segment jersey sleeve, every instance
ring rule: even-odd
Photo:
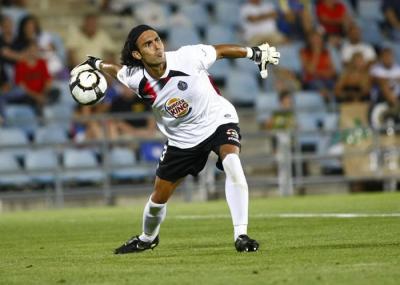
[[[140,69],[135,68],[131,68],[127,66],[124,65],[118,72],[117,75],[118,80],[124,85],[133,90],[136,92],[138,91],[139,83],[140,83],[136,78],[137,71]]]
[[[184,57],[184,61],[190,63],[188,64],[193,64],[199,69],[207,70],[216,60],[217,55],[214,46],[208,45],[198,44],[200,45],[195,45],[185,46],[179,49],[182,57]]]

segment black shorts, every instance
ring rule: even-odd
[[[184,149],[172,146],[168,146],[168,142],[164,147],[164,150],[159,160],[159,163],[156,172],[157,176],[164,180],[175,181],[188,175],[189,174],[196,176],[204,167],[211,151],[212,151],[219,155],[219,146],[226,144],[236,145],[240,148],[241,146],[240,141],[241,137],[240,133],[240,129],[236,123],[230,123],[219,126],[212,135],[195,147]],[[223,171],[222,160],[218,158],[217,167]]]

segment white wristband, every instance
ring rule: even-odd
[[[251,58],[253,55],[253,51],[250,47],[246,47],[247,51],[246,58]]]
[[[95,66],[97,70],[100,70],[100,64],[104,61],[99,59],[95,61]]]

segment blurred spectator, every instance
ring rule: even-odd
[[[51,88],[51,76],[49,73],[45,60],[41,58],[38,46],[36,43],[31,43],[26,50],[26,59],[17,62],[15,68],[15,84],[23,92],[15,92],[8,100],[8,102],[17,103],[26,103],[32,105],[40,115],[44,104],[54,102],[57,98],[58,94],[57,91]]]
[[[389,36],[393,39],[397,41],[400,41],[400,1],[396,0],[383,0],[382,10],[385,16],[385,25],[387,29],[388,27],[389,32]]]
[[[376,54],[375,50],[373,46],[367,43],[362,41],[362,37],[360,28],[356,24],[352,24],[349,28],[348,33],[348,40],[345,41],[341,49],[341,55],[343,63],[349,63],[355,53],[359,53],[363,56],[365,61],[369,64],[376,60]]]
[[[12,22],[14,23],[13,28],[13,35],[15,35],[17,31],[17,27],[18,27],[21,20],[24,17],[28,14],[28,12],[26,8],[26,0],[12,0],[8,1],[5,1],[9,3],[1,3],[0,8],[1,6],[1,13],[11,19]]]
[[[0,60],[7,64],[13,65],[17,60],[21,59],[22,54],[19,52],[13,49],[14,36],[13,33],[13,23],[11,18],[3,15],[0,19],[0,27],[1,31],[0,38]]]
[[[278,30],[276,21],[278,16],[277,10],[273,3],[269,2],[264,2],[261,0],[249,0],[241,7],[240,11],[241,25],[245,42],[250,45],[256,45],[267,42],[272,45],[284,43],[286,39],[280,31]]]
[[[108,122],[108,123],[113,131],[114,137],[120,138],[126,136],[153,137],[156,132],[156,124],[154,118],[145,113],[151,112],[151,106],[146,104],[134,94],[133,94],[131,90],[125,86],[114,81],[110,86],[104,102],[101,107],[102,111],[110,112],[116,114],[131,114],[136,117],[129,119],[120,119],[116,118]],[[109,93],[113,92],[113,94]]]
[[[323,27],[324,31],[328,37],[328,41],[333,45],[337,47],[340,46],[341,40],[345,35],[346,30],[351,20],[349,16],[345,5],[339,0],[318,0],[316,6],[316,15],[320,24]]]
[[[133,11],[134,3],[136,1],[128,0],[101,0],[100,3],[100,10],[103,12],[108,12],[121,15],[133,15]]]
[[[23,52],[32,42],[37,43],[42,57],[46,62],[48,70],[53,77],[58,76],[65,68],[63,63],[60,57],[57,53],[55,45],[51,34],[41,29],[40,24],[38,18],[32,15],[26,15],[21,21],[18,31],[17,37],[13,44],[13,48],[18,51]]]
[[[376,98],[372,98],[377,102],[384,101],[388,102],[392,106],[396,106],[399,104],[400,92],[400,65],[396,61],[392,49],[385,47],[381,51],[379,55],[379,60],[376,64],[371,67],[371,74],[377,86],[377,91]]]
[[[38,29],[37,20],[34,16],[30,15],[25,15],[21,20],[18,27],[18,31],[15,39],[13,44],[13,48],[18,51],[23,51],[29,46],[33,43],[37,43],[38,33]]]
[[[327,101],[334,98],[329,98],[332,94],[329,92],[334,89],[336,73],[334,65],[329,52],[320,33],[315,32],[307,35],[307,43],[300,51],[300,57],[302,65],[303,75],[302,81],[304,89],[315,90],[320,92]]]
[[[306,0],[280,0],[279,2],[282,15],[278,21],[278,25],[280,29],[288,38],[293,39],[301,39],[312,30],[313,26],[313,20],[311,14],[311,5],[310,1]]]
[[[275,130],[292,130],[296,128],[295,121],[295,115],[293,105],[293,94],[288,91],[284,91],[279,93],[279,105],[280,103],[279,109],[273,112],[270,117],[265,120],[261,127],[264,129]]]
[[[4,63],[0,60],[0,127],[5,117],[5,111],[6,99],[4,94],[5,94],[10,90],[10,86],[8,77],[4,67]]]
[[[108,34],[104,31],[99,29],[98,24],[98,16],[94,14],[88,14],[84,16],[82,27],[71,32],[67,39],[66,44],[68,51],[68,63],[70,68],[75,66],[84,61],[87,57],[87,55],[92,55],[98,57],[103,58],[107,57],[108,52],[114,53],[116,46]]]
[[[357,52],[352,55],[351,60],[342,73],[341,73],[335,86],[335,94],[338,102],[356,102],[369,101],[370,94],[371,88],[371,78],[368,72],[366,72],[368,69],[368,63],[361,52]]]
[[[96,113],[93,106],[88,106],[77,104],[74,114],[74,118],[72,126],[72,136],[75,142],[80,142],[84,141],[97,140],[105,138],[105,134],[108,128],[106,124],[101,124],[101,121],[94,120],[89,118]],[[107,137],[112,139],[112,135],[107,135]]]

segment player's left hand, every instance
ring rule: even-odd
[[[266,43],[256,47],[252,47],[253,54],[251,58],[256,64],[260,64],[263,62],[271,63],[275,65],[279,64],[280,54],[276,49],[275,47],[271,46],[270,46]]]
[[[275,65],[279,64],[280,54],[276,49],[275,47],[270,46],[266,43],[256,47],[252,47],[253,54],[251,58],[258,66],[260,71],[260,74],[263,79],[267,78],[268,74],[267,65],[270,63]]]

